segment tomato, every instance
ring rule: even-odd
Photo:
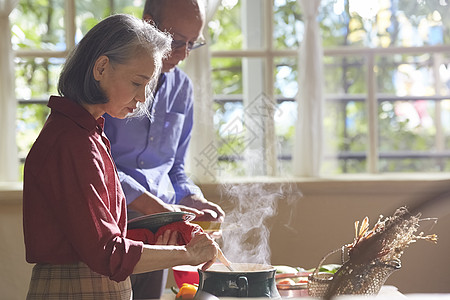
[[[289,278],[285,278],[287,279],[283,279],[277,282],[277,284],[292,285],[296,284],[295,283],[295,281]]]
[[[308,283],[308,277],[298,277],[294,278],[294,281],[297,283]]]

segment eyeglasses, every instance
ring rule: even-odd
[[[181,40],[177,40],[173,39],[171,45],[172,50],[176,50],[181,48],[186,47],[187,51],[189,52],[198,48],[205,45],[207,43],[204,41],[197,41],[193,42]],[[165,32],[166,28],[159,23],[154,20],[152,20],[153,24],[159,29]]]
[[[189,51],[189,52],[198,48],[206,44],[204,41],[187,42],[182,40],[173,40],[171,44],[172,49],[174,50],[182,48],[186,46],[187,51]]]

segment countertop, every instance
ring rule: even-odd
[[[450,300],[450,293],[446,294],[435,294],[431,293],[421,294],[401,294],[396,287],[387,285],[388,286],[383,286],[378,295],[374,296],[361,296],[355,295],[343,296],[339,296],[332,299],[339,300],[369,300],[373,299],[380,300]],[[169,290],[161,296],[161,300],[175,300],[175,294]],[[222,298],[210,297],[212,298],[204,300],[212,300],[216,299],[227,300],[243,300],[243,298],[220,297]],[[315,299],[319,300],[321,299],[310,297],[302,297],[300,298],[281,298],[284,299],[311,299],[311,300]],[[252,300],[267,300],[267,298],[252,298]]]

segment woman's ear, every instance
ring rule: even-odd
[[[93,71],[93,73],[95,80],[100,81],[100,79],[104,76],[106,67],[107,67],[109,63],[109,59],[107,56],[103,55],[96,60]]]

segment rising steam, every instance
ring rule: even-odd
[[[290,201],[294,198],[297,199],[301,194],[298,190],[291,185],[285,184],[281,187],[277,184],[251,183],[253,184],[235,185],[224,185],[223,188],[225,196],[232,202],[233,210],[226,213],[226,221],[223,225],[223,234],[222,232],[223,244],[222,249],[230,261],[234,262],[249,263],[270,264],[271,253],[269,244],[270,230],[267,226],[266,221],[277,213],[277,208],[278,200],[282,199]]]

